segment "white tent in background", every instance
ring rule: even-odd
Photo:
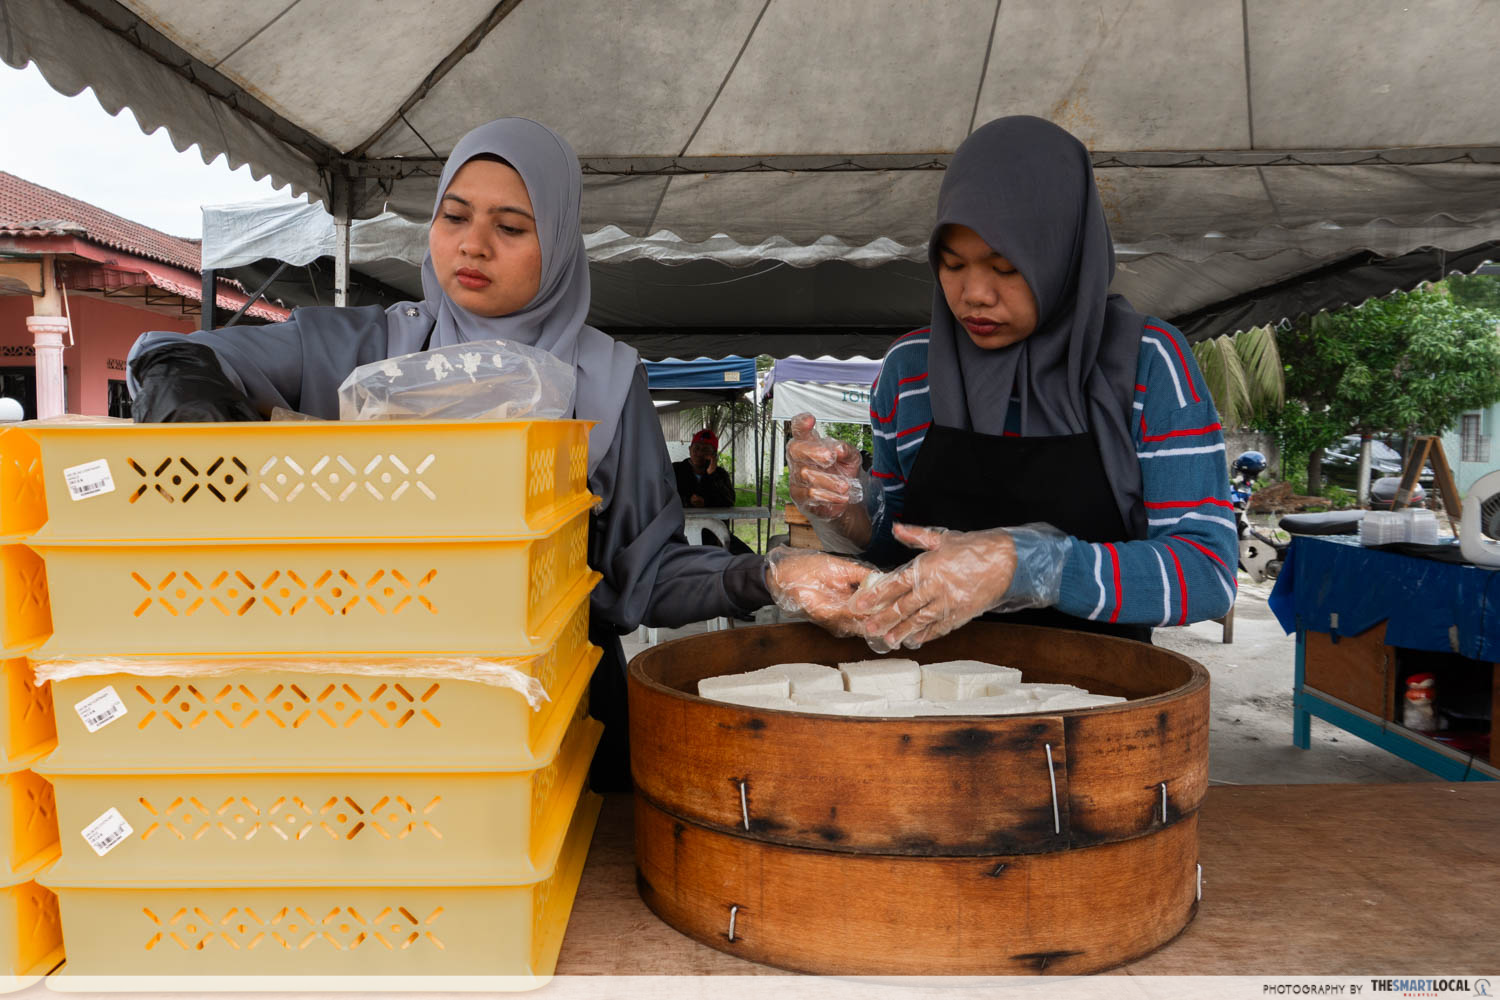
[[[821,422],[870,424],[870,393],[881,363],[864,359],[842,360],[831,358],[811,359],[792,357],[776,361],[761,387],[761,399],[771,399],[773,421],[785,421],[803,412],[811,413]]]

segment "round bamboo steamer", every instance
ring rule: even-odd
[[[644,902],[671,927],[704,944],[748,960],[799,972],[827,975],[1089,975],[1141,957],[1173,939],[1196,913],[1196,815],[1147,837],[1077,850],[983,858],[920,858],[804,850],[714,831],[675,818],[638,796],[635,807],[638,888]]]
[[[708,633],[661,644],[634,658],[629,672],[632,769],[637,789],[637,864],[641,897],[666,923],[710,946],[778,967],[823,974],[1083,974],[1109,968],[1151,951],[1179,933],[1197,909],[1196,813],[1207,784],[1208,676],[1193,660],[1146,644],[1086,633],[976,622],[907,656],[922,662],[973,659],[1019,667],[1025,681],[1068,683],[1130,700],[1098,709],[1010,716],[883,718],[831,716],[740,707],[697,697],[697,680],[789,661],[828,663],[871,658],[863,641],[837,638],[809,625],[770,626]]]
[[[861,640],[836,638],[812,625],[763,626],[707,633],[663,643],[638,655],[629,666],[630,759],[636,790],[669,813],[711,829],[789,846],[916,856],[983,856],[1046,852],[1126,840],[1160,830],[1196,813],[1207,786],[1209,683],[1205,668],[1187,657],[1148,644],[1073,631],[980,622],[904,655],[922,662],[971,659],[1019,667],[1026,682],[1072,683],[1097,693],[1125,696],[1128,702],[1090,710],[1009,716],[886,718],[846,717],[749,708],[706,700],[695,695],[698,679],[795,661],[834,664],[873,656]]]

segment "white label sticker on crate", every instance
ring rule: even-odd
[[[127,713],[126,707],[112,686],[106,687],[74,705],[75,710],[90,733],[95,732]]]
[[[116,808],[112,807],[82,831],[82,835],[99,857],[103,857],[122,841],[133,833],[133,829]]]
[[[63,472],[71,497],[75,501],[85,499],[114,491],[115,487],[106,458],[67,468]]]

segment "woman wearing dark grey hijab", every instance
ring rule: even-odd
[[[905,564],[855,597],[854,608],[873,642],[915,647],[980,615],[1149,640],[1151,627],[1221,617],[1234,601],[1237,541],[1219,420],[1183,336],[1166,322],[1137,313],[1123,297],[1108,293],[1116,262],[1087,148],[1062,129],[1040,118],[1016,116],[986,123],[958,147],[942,185],[928,257],[937,281],[930,328],[900,337],[888,351],[873,396],[875,503],[850,503],[853,457],[815,434],[805,418],[791,457],[793,494],[880,564]]]
[[[607,728],[596,768],[596,784],[628,787],[624,665],[619,636],[643,624],[669,626],[753,610],[776,599],[831,627],[849,631],[847,596],[867,570],[847,561],[812,553],[768,567],[763,557],[688,544],[683,533],[683,512],[656,414],[636,351],[584,323],[589,307],[589,273],[579,225],[581,176],[574,152],[560,136],[534,121],[509,117],[478,127],[458,142],[442,173],[422,273],[424,300],[383,308],[301,308],[285,323],[251,328],[237,327],[193,334],[149,333],[139,339],[128,357],[136,420],[262,420],[277,406],[332,420],[339,416],[338,387],[354,368],[373,361],[472,340],[501,339],[542,348],[573,366],[577,377],[572,416],[597,422],[590,434],[588,485],[602,500],[590,520],[589,564],[604,576],[591,596],[590,639],[606,651],[594,681],[592,706]]]

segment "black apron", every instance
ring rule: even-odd
[[[1044,522],[1087,542],[1116,542],[1131,539],[1105,475],[1095,436],[1090,433],[1044,437],[998,436],[934,425],[928,430],[907,481],[901,521],[908,524],[971,531]],[[1079,618],[1049,607],[983,616],[983,620],[1056,627],[1114,635],[1150,643],[1151,626]]]

